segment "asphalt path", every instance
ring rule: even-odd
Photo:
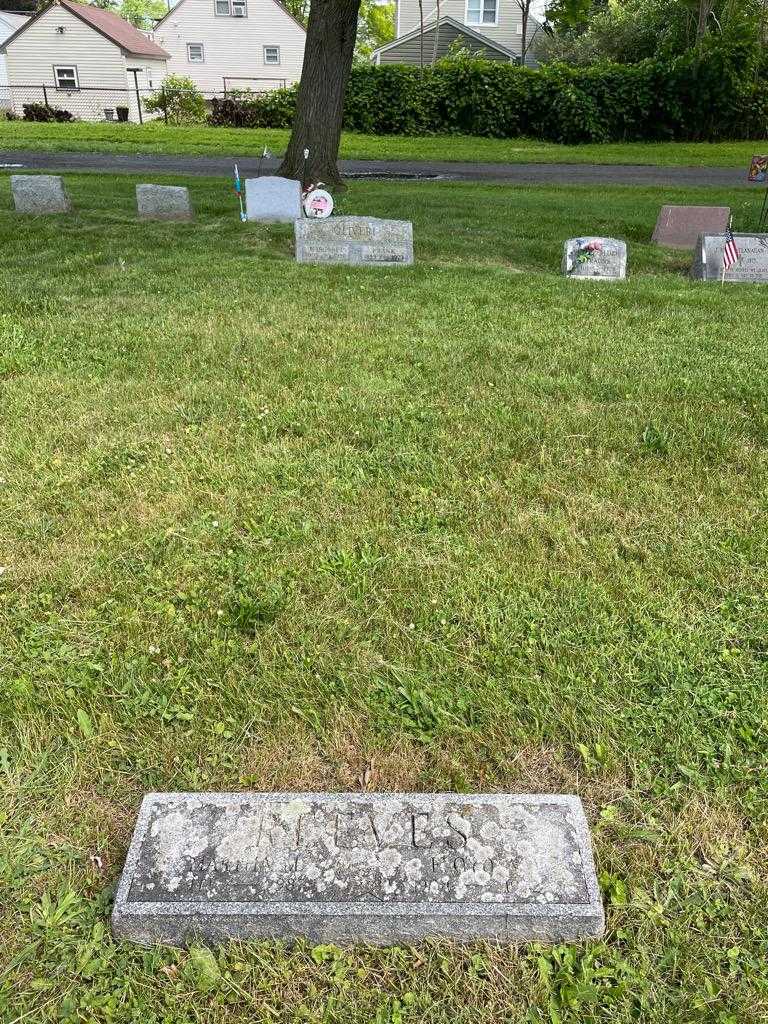
[[[671,167],[635,165],[528,163],[513,164],[424,161],[341,160],[341,173],[348,177],[375,178],[433,179],[526,184],[599,184],[680,187],[748,187],[745,168]],[[108,173],[231,176],[233,163],[236,159],[242,177],[254,176],[259,172],[260,160],[254,157],[141,154],[78,153],[16,150],[0,150],[0,171],[91,171]],[[261,161],[261,173],[268,174],[277,170],[278,160]]]

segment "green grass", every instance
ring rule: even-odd
[[[565,163],[637,164],[671,166],[743,167],[746,173],[752,154],[766,151],[766,141],[747,141],[716,143],[641,143],[561,145],[526,139],[503,140],[462,136],[433,136],[417,138],[394,136],[371,136],[343,133],[339,156],[347,159],[422,160],[526,163],[530,162]],[[187,127],[170,127],[157,123],[145,125],[80,123],[57,125],[0,121],[0,149],[206,155],[259,156],[265,145],[275,152],[283,152],[290,133],[282,130],[223,129],[203,126]]]
[[[164,1024],[324,1021],[333,1024],[632,1022],[731,1024],[768,1018],[766,823],[768,352],[765,342],[768,288],[692,284],[686,255],[647,244],[660,203],[729,199],[694,190],[508,188],[500,186],[355,183],[342,200],[344,210],[413,218],[419,263],[411,271],[299,267],[292,262],[290,229],[239,225],[227,182],[195,180],[195,225],[138,224],[129,177],[69,176],[76,215],[23,221],[10,212],[7,178],[0,179],[0,410],[0,1019],[3,1023]],[[605,941],[567,948],[422,947],[347,951],[263,943],[203,953],[136,949],[108,938],[109,901],[142,793],[159,789],[354,789],[367,767],[372,789],[579,792],[590,815],[608,918]],[[557,274],[563,238],[586,231],[615,233],[630,242],[632,277],[624,284],[566,282]]]

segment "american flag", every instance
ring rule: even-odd
[[[723,267],[724,273],[737,263],[740,258],[740,253],[730,224],[725,235],[725,243],[723,259]]]

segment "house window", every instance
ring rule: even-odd
[[[465,23],[472,25],[495,25],[498,21],[498,0],[467,0],[466,14]]]
[[[230,4],[229,0],[215,0],[215,14],[221,16],[230,16]]]
[[[75,90],[79,89],[79,84],[77,68],[74,66],[54,66],[54,75],[57,89],[66,90]]]
[[[246,0],[232,0],[232,17],[247,17],[247,7]]]
[[[204,62],[204,48],[202,43],[188,43],[187,48],[188,62],[200,63]]]
[[[217,16],[247,17],[247,4],[246,0],[215,0],[215,12]]]
[[[271,65],[278,65],[281,63],[280,52],[280,46],[264,46],[264,63]]]

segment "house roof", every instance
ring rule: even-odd
[[[291,20],[306,34],[306,26],[294,16],[285,6],[280,0],[269,0],[283,11],[284,14]],[[169,18],[173,15],[184,2],[184,0],[179,0],[169,10],[167,14],[155,22],[155,30]]]
[[[437,23],[431,20],[425,22],[423,29],[425,34],[434,31],[436,23],[439,27],[445,25],[451,25],[464,35],[488,48],[496,50],[513,60],[519,61],[519,55],[513,51],[450,16],[442,16]],[[371,59],[375,59],[377,55],[401,44],[406,41],[416,38],[421,34],[421,27],[417,28],[378,48],[371,55]]]
[[[0,51],[4,51],[11,42],[51,9],[58,6],[70,12],[120,48],[124,54],[163,59],[170,59],[170,54],[149,39],[144,34],[118,15],[106,10],[68,0],[55,0],[30,18],[0,46]]]
[[[21,28],[27,21],[31,15],[19,13],[0,11],[0,21],[4,22],[9,28],[13,29],[14,32]]]

